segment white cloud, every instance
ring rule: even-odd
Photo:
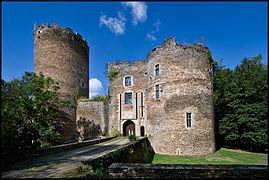
[[[145,2],[123,2],[122,4],[126,7],[130,7],[132,10],[132,12],[131,12],[133,20],[132,21],[133,24],[136,25],[140,22],[142,23],[142,22],[146,21],[147,17],[147,6]]]
[[[91,78],[89,81],[89,96],[90,98],[94,96],[101,95],[103,93],[104,89],[101,81],[96,78]]]
[[[105,15],[101,15],[100,18],[100,26],[104,25],[110,29],[110,31],[111,31],[117,35],[120,34],[124,34],[125,30],[125,25],[127,20],[124,15],[120,12],[118,12],[118,19],[117,17],[113,18],[112,17],[108,17]]]
[[[159,32],[159,28],[161,24],[161,23],[158,18],[157,21],[152,25],[154,26],[154,30],[153,30],[149,33],[146,34],[146,39],[153,41],[156,41],[157,39],[155,35],[154,34],[158,32]]]
[[[157,40],[155,36],[150,33],[147,33],[146,36],[147,39],[152,41],[156,41]]]
[[[161,24],[161,23],[158,18],[157,20],[153,25],[155,28],[154,32],[153,30],[154,33],[159,32],[159,28]]]

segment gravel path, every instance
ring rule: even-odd
[[[77,167],[82,164],[81,161],[92,159],[103,155],[112,150],[116,148],[130,143],[129,138],[122,138],[120,139],[112,140],[98,144],[92,145],[74,150],[47,156],[42,157],[35,159],[22,163],[14,170],[8,171],[6,172],[2,172],[1,177],[4,178],[40,178],[55,177],[59,177],[64,176],[64,174],[73,170]]]

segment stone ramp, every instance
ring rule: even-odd
[[[36,178],[57,177],[61,177],[67,172],[72,170],[79,166],[81,162],[89,159],[96,158],[103,155],[105,152],[110,151],[121,146],[129,144],[131,142],[126,138],[119,138],[98,144],[93,145],[62,153],[58,153],[53,155],[41,157],[36,159],[30,160],[20,165],[14,170],[9,171],[5,172],[2,172],[1,177],[4,178]]]

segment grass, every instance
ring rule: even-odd
[[[238,150],[229,149],[225,148],[221,148],[221,149],[211,155],[201,156],[187,156],[167,155],[155,154],[153,159],[152,164],[209,164],[236,165],[268,165],[268,159],[267,161],[268,156],[267,154],[259,153],[252,153],[244,151]]]

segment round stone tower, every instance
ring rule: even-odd
[[[34,38],[34,72],[38,73],[40,71],[46,76],[52,77],[55,81],[59,83],[60,87],[60,93],[62,97],[68,97],[73,96],[76,91],[76,89],[80,88],[81,92],[84,97],[88,98],[89,90],[89,48],[86,41],[82,39],[81,35],[72,31],[72,29],[66,28],[62,28],[58,25],[51,26],[46,24],[36,27],[33,34]]]
[[[59,92],[61,97],[70,100],[74,100],[74,96],[78,90],[80,93],[83,97],[88,98],[89,90],[89,48],[87,44],[86,40],[84,40],[80,34],[74,32],[69,28],[62,28],[58,25],[52,25],[44,24],[36,27],[33,33],[34,41],[34,72],[37,73],[42,72],[44,76],[49,76],[59,83],[60,88]],[[76,127],[76,118],[75,109],[70,108],[65,110],[69,116],[69,120],[64,119],[65,125],[63,135],[62,135],[65,139],[64,141],[74,141],[74,134]]]
[[[147,70],[149,78],[149,87],[147,93],[147,113],[148,118],[147,123],[147,134],[155,153],[177,155],[204,155],[213,153],[215,150],[213,100],[212,63],[209,59],[208,49],[199,44],[191,46],[187,45],[177,45],[175,38],[170,38],[165,40],[163,45],[155,48],[148,56],[148,66]]]

